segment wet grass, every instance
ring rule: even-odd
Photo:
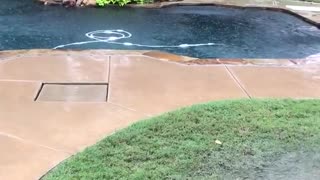
[[[43,178],[46,179],[180,179],[257,179],[272,175],[274,164],[279,164],[279,159],[290,159],[290,155],[308,152],[308,157],[312,157],[312,153],[320,151],[320,100],[237,100],[235,101],[224,101],[198,105],[185,108],[143,121],[137,123],[110,136],[70,158],[55,168]]]

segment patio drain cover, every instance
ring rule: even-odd
[[[43,84],[36,98],[34,99],[37,101],[55,101],[76,102],[106,102],[107,98],[107,93],[108,85],[106,84],[76,84],[72,83],[68,84],[58,83],[45,83],[47,84]]]

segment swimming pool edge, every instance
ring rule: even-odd
[[[267,58],[205,58],[199,58],[180,55],[166,52],[162,51],[150,50],[96,50],[92,49],[86,50],[73,50],[67,49],[63,50],[43,49],[26,49],[22,50],[6,50],[0,51],[0,63],[17,59],[23,57],[37,57],[45,55],[56,56],[86,56],[94,58],[102,58],[108,56],[143,56],[162,61],[165,61],[173,63],[178,63],[184,65],[219,65],[242,66],[256,66],[279,67],[294,67],[304,65],[309,65],[311,64],[320,65],[320,55],[316,54],[317,55],[310,56],[303,58],[297,59],[283,58],[279,59]]]

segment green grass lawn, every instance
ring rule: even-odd
[[[315,173],[319,173],[320,165],[320,100],[237,100],[235,101],[223,101],[191,106],[137,123],[110,136],[70,158],[59,165],[46,175],[43,179],[178,179],[258,179],[262,177],[271,177],[271,179],[281,179],[275,174],[283,169],[280,175],[285,174],[285,168],[293,167],[288,176],[298,177],[293,173],[304,173],[311,177]]]

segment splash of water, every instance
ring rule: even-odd
[[[224,44],[209,43],[189,44],[169,45],[153,45],[139,44],[128,42],[118,42],[118,40],[124,39],[128,39],[132,37],[132,34],[124,30],[119,29],[117,30],[99,30],[86,33],[85,36],[92,40],[88,41],[76,42],[57,46],[52,49],[56,49],[65,48],[63,47],[78,45],[102,42],[105,43],[122,45],[127,46],[147,47],[150,48],[186,48],[190,47],[207,46],[220,46]]]

